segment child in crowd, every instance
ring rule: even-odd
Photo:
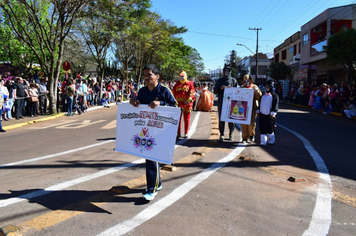
[[[100,105],[106,107],[106,108],[110,108],[109,103],[109,98],[108,100],[106,96],[104,93],[101,99],[100,104]]]
[[[76,110],[80,116],[81,114],[82,116],[82,112],[80,107],[81,107],[79,103],[78,104],[78,99],[75,99],[73,107],[73,114],[75,114]]]
[[[344,110],[344,112],[347,117],[347,118],[351,119],[353,117],[351,116],[356,116],[356,106],[354,104],[350,103],[348,107]]]

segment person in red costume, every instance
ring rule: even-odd
[[[176,82],[176,83],[173,88],[173,93],[178,103],[178,105],[182,110],[180,121],[178,127],[177,138],[181,138],[181,121],[183,115],[184,127],[185,134],[183,137],[188,139],[189,122],[195,96],[194,95],[195,91],[194,87],[193,82],[187,81],[187,75],[186,73],[183,69],[180,75],[180,80]]]

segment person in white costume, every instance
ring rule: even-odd
[[[270,80],[266,82],[265,89],[267,90],[260,100],[260,106],[256,113],[258,114],[259,118],[260,139],[260,145],[265,146],[267,145],[267,141],[272,146],[275,142],[275,122],[278,109],[279,98],[277,94],[273,90],[273,82],[274,81]]]

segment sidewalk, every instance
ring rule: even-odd
[[[283,103],[294,106],[306,109],[313,111],[313,107],[310,107],[302,105],[286,102],[281,102]],[[330,112],[329,115],[333,115],[335,116],[342,117],[342,113],[340,112]],[[315,111],[316,112],[322,113],[323,111],[321,110],[317,110],[319,111]],[[356,116],[355,118],[353,115],[352,120],[356,120]],[[345,118],[347,119],[346,116]]]
[[[65,116],[66,113],[62,113],[64,112],[56,114],[50,115],[40,115],[37,117],[24,117],[24,119],[20,119],[18,120],[14,119],[7,121],[1,121],[2,123],[2,128],[5,130],[9,130],[21,127],[27,125],[31,124],[45,121],[55,119],[62,116]],[[93,106],[88,108],[88,112],[94,110],[103,108],[103,106]],[[112,106],[116,105],[116,103],[112,103],[108,106]]]

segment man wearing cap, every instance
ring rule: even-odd
[[[279,97],[273,90],[273,85],[274,85],[272,80],[268,80],[265,85],[266,93],[261,97],[259,109],[256,111],[259,117],[259,125],[261,138],[260,143],[261,146],[266,146],[267,142],[272,146],[275,142],[275,131],[274,133],[275,125],[275,121],[278,110]]]
[[[223,76],[217,80],[214,88],[214,92],[218,97],[218,105],[219,123],[220,141],[223,141],[224,139],[225,122],[221,120],[221,114],[222,106],[224,91],[225,88],[235,87],[239,87],[235,78],[231,77],[230,74],[231,69],[230,65],[226,64],[225,63],[223,70]],[[232,123],[228,122],[229,132],[229,140],[232,141],[234,140],[233,132],[235,128],[234,123]]]

